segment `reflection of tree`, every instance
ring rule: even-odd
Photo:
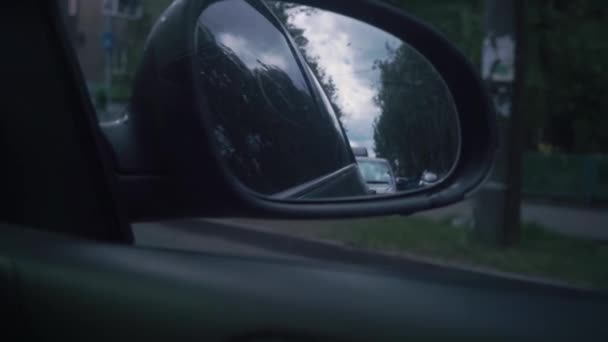
[[[404,44],[395,49],[388,48],[390,57],[383,61],[376,61],[376,66],[380,71],[379,93],[374,100],[381,109],[381,113],[374,123],[374,137],[376,154],[380,157],[390,160],[400,176],[417,177],[426,169],[440,175],[445,174],[452,167],[458,148],[458,134],[456,112],[448,89],[437,73],[423,57]]]
[[[319,64],[319,57],[311,55],[308,51],[308,40],[304,35],[304,30],[295,26],[289,22],[289,16],[298,13],[304,13],[308,15],[314,14],[318,9],[297,4],[277,1],[266,1],[266,3],[285,27],[296,44],[325,92],[336,115],[340,121],[342,121],[343,113],[342,109],[337,104],[337,88],[331,76],[327,75],[325,70]]]
[[[248,68],[233,51],[224,46],[220,46],[208,40],[204,45],[204,53],[198,52],[196,61],[200,76],[197,80],[201,93],[206,95],[207,104],[213,116],[215,138],[221,153],[241,181],[249,187],[261,193],[270,194],[278,192],[334,171],[337,165],[346,165],[348,156],[344,153],[344,143],[336,140],[341,138],[326,115],[318,111],[315,102],[309,93],[296,87],[287,73],[279,68],[261,63],[254,69]]]

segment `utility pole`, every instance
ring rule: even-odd
[[[495,166],[489,179],[474,199],[474,234],[477,239],[486,243],[503,246],[508,246],[518,242],[520,235],[520,215],[522,176],[523,125],[521,112],[523,83],[523,29],[525,24],[524,15],[525,0],[485,0],[485,35],[482,48],[482,77],[487,86],[497,112],[499,144]]]

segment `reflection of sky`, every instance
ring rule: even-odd
[[[220,43],[230,49],[240,57],[242,62],[246,64],[248,68],[253,69],[258,68],[261,66],[260,62],[268,65],[272,65],[278,67],[283,70],[287,69],[288,67],[286,59],[281,55],[267,51],[256,51],[256,44],[252,44],[249,40],[241,36],[237,36],[232,33],[221,32],[217,38]]]
[[[270,66],[277,67],[289,74],[291,79],[298,88],[303,89],[307,88],[300,69],[292,55],[288,43],[278,30],[258,11],[245,1],[234,0],[232,1],[222,1],[211,4],[201,15],[199,23],[203,31],[209,31],[219,43],[233,52],[251,70]]]
[[[378,89],[379,70],[373,70],[374,60],[385,60],[387,56],[386,44],[394,48],[401,45],[401,40],[385,32],[374,27],[353,19],[327,11],[318,10],[311,13],[295,11],[290,14],[290,22],[295,26],[304,30],[304,35],[309,41],[307,48],[309,55],[319,57],[319,66],[333,79],[337,89],[337,103],[346,115],[343,119],[351,145],[367,147],[369,152],[373,155],[373,121],[380,113],[380,109],[373,101]]]

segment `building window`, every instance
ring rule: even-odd
[[[142,7],[141,0],[104,0],[103,3],[102,10],[103,14],[107,16],[118,17],[132,20],[141,18],[142,12]]]

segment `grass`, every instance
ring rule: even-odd
[[[515,246],[510,248],[499,248],[478,243],[473,240],[469,230],[462,227],[452,227],[448,221],[438,222],[422,218],[384,217],[375,219],[344,222],[336,221],[329,227],[316,233],[321,238],[340,241],[356,247],[393,252],[401,252],[429,257],[447,262],[486,267],[502,271],[547,278],[585,287],[608,288],[608,244],[558,235],[547,231],[535,224],[526,224],[522,229],[521,241]]]

